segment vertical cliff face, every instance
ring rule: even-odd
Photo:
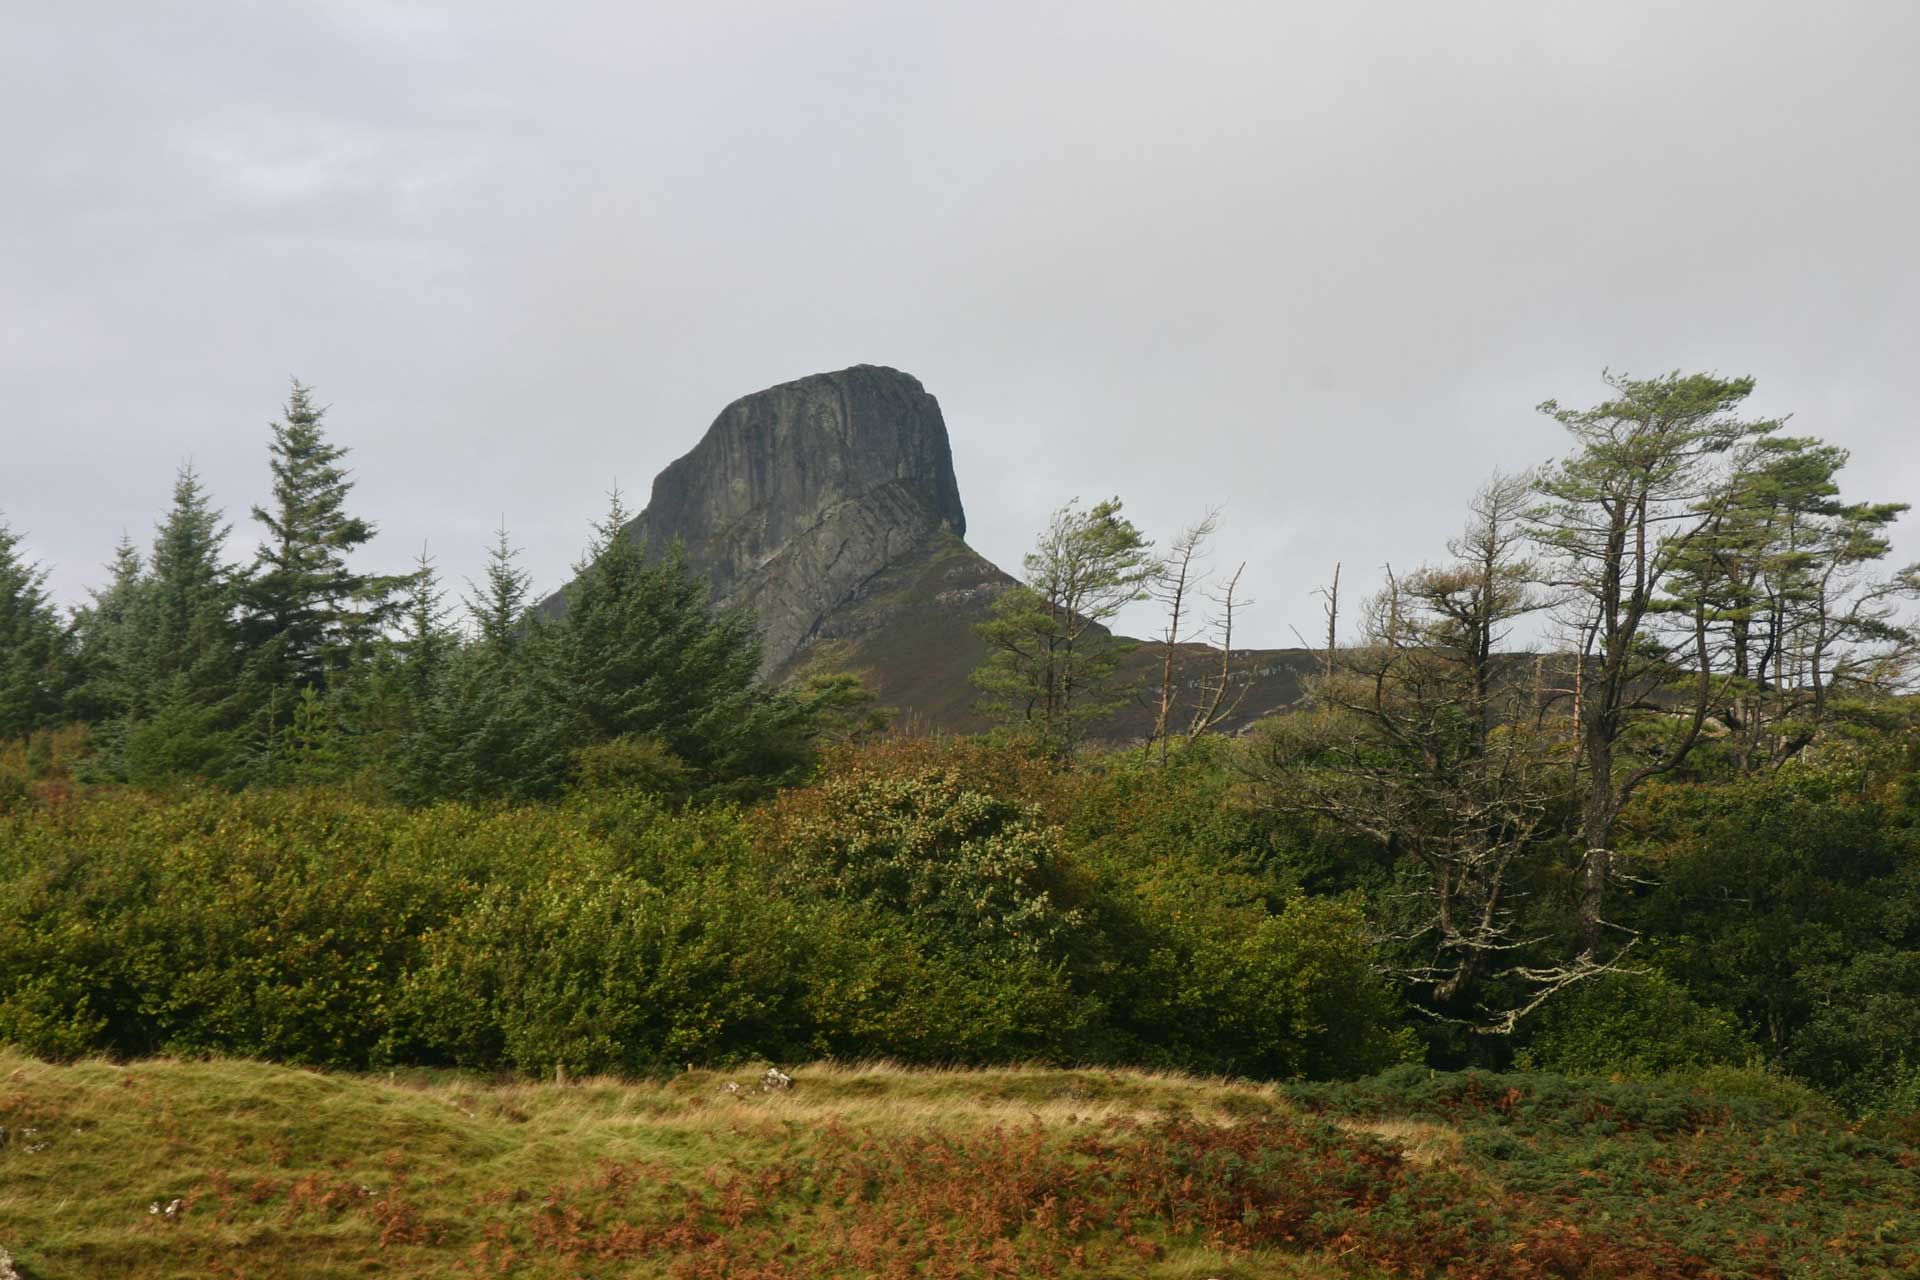
[[[946,427],[937,401],[911,376],[890,368],[863,365],[785,383],[737,400],[723,410],[699,443],[655,478],[647,508],[625,530],[657,555],[677,540],[684,545],[690,566],[710,581],[717,604],[750,608],[760,621],[765,643],[764,670],[770,673],[789,665],[817,634],[828,615],[859,598],[864,588],[888,569],[922,554],[940,538],[964,535],[965,525]],[[551,613],[565,608],[557,595],[542,606]]]

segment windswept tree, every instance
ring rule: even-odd
[[[406,575],[373,575],[355,570],[348,562],[354,552],[375,537],[375,525],[346,511],[354,481],[341,465],[349,450],[329,442],[321,424],[325,410],[314,402],[310,389],[295,381],[281,422],[274,424],[269,452],[273,482],[271,503],[251,509],[253,518],[267,533],[241,589],[243,634],[257,680],[277,706],[272,719],[282,721],[303,691],[323,689],[330,676],[346,669],[355,651],[364,649],[396,613],[395,593],[407,580]]]
[[[1738,464],[1749,448],[1779,430],[1779,421],[1743,419],[1737,412],[1754,387],[1753,379],[1674,373],[1648,380],[1607,374],[1614,396],[1588,409],[1570,409],[1550,400],[1540,405],[1570,436],[1574,451],[1540,474],[1530,527],[1568,632],[1575,640],[1575,904],[1584,957],[1600,964],[1622,936],[1607,916],[1608,891],[1615,881],[1615,831],[1623,809],[1643,783],[1676,770],[1701,741],[1715,700],[1714,601],[1695,568],[1721,532],[1740,491]]]
[[[1875,570],[1892,549],[1886,531],[1908,508],[1904,503],[1860,503],[1843,500],[1837,476],[1847,462],[1847,451],[1807,437],[1769,436],[1750,444],[1729,484],[1728,498],[1713,511],[1713,526],[1683,564],[1684,594],[1705,598],[1716,660],[1725,674],[1714,708],[1737,769],[1749,773],[1776,766],[1808,748],[1831,721],[1860,712],[1907,687],[1920,653],[1920,637],[1900,613],[1900,605],[1920,584],[1920,566],[1889,573]]]
[[[1124,515],[1117,497],[1082,510],[1075,501],[1056,511],[1037,548],[1024,558],[1025,581],[996,598],[990,618],[974,628],[990,647],[990,657],[972,676],[983,697],[979,707],[994,720],[1032,735],[1058,755],[1072,754],[1090,723],[1110,716],[1125,700],[1126,692],[1116,686],[1116,674],[1133,645],[1112,635],[1107,626],[1127,604],[1143,599],[1160,568],[1149,541]]]

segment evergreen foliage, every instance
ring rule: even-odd
[[[1559,465],[1484,488],[1450,561],[1397,574],[1364,611],[1358,645],[1330,642],[1307,706],[1235,741],[1196,730],[1183,751],[1090,749],[1088,732],[1115,707],[1127,648],[1105,626],[1153,580],[1151,545],[1114,502],[1062,509],[981,632],[993,650],[976,683],[1007,733],[962,742],[893,739],[857,678],[827,674],[785,691],[763,683],[754,620],[717,608],[680,548],[636,544],[617,493],[557,610],[537,611],[504,526],[458,627],[430,557],[398,577],[353,569],[375,528],[347,511],[352,483],[308,390],[296,384],[274,437],[265,544],[245,571],[222,560],[227,527],[188,467],[148,550],[122,539],[104,584],[64,628],[17,536],[0,525],[0,1038],[44,1054],[248,1053],[341,1067],[396,1063],[640,1072],[754,1055],[1123,1062],[1274,1077],[1347,1075],[1406,1059],[1639,1076],[1760,1061],[1860,1114],[1892,1116],[1920,1101],[1919,631],[1903,611],[1920,571],[1884,567],[1903,505],[1843,496],[1844,450],[1738,416],[1750,379],[1611,379],[1612,398],[1588,410],[1546,406],[1575,445]],[[1514,621],[1551,604],[1568,628],[1546,655],[1509,652]],[[1169,623],[1157,733],[1166,734],[1177,621]],[[1205,522],[1175,544],[1184,590]]]
[[[90,589],[90,603],[75,611],[72,627],[73,649],[80,678],[69,707],[76,720],[100,724],[124,713],[135,692],[128,682],[131,655],[126,652],[128,637],[126,620],[141,590],[144,565],[141,555],[129,535],[123,534],[108,569],[110,576],[107,587]]]
[[[623,532],[630,518],[616,492],[566,593],[564,615],[532,624],[525,657],[537,691],[564,715],[568,742],[577,748],[626,739],[652,739],[686,764],[704,789],[747,789],[795,775],[803,767],[812,706],[799,698],[768,689],[759,681],[760,643],[750,614],[712,609],[707,585],[692,574],[678,545],[655,560]]]
[[[489,549],[484,586],[468,583],[470,593],[463,601],[481,642],[501,650],[511,650],[519,644],[527,627],[527,604],[531,587],[531,575],[516,564],[520,551],[511,544],[504,519],[496,532],[495,542]]]
[[[545,799],[557,795],[566,782],[571,741],[562,707],[548,700],[537,687],[526,646],[526,575],[512,563],[517,555],[503,525],[490,552],[486,588],[464,599],[476,636],[455,644],[432,639],[441,624],[437,588],[414,587],[409,629],[430,668],[417,671],[409,689],[413,719],[395,766],[396,791],[408,799]]]
[[[46,573],[26,557],[19,536],[0,522],[0,739],[24,739],[35,730],[57,722],[73,680],[67,636],[45,590]]]
[[[126,619],[127,680],[132,689],[119,729],[119,776],[146,784],[181,776],[233,781],[245,766],[246,691],[242,688],[240,642],[235,622],[235,577],[221,556],[229,531],[190,466],[177,475],[170,511],[158,529],[149,560],[149,572]]]
[[[270,721],[283,725],[302,692],[324,688],[330,677],[346,670],[355,654],[364,654],[396,609],[392,596],[406,578],[362,573],[350,567],[349,556],[375,536],[376,526],[345,508],[354,482],[340,464],[349,450],[330,442],[321,426],[325,410],[314,402],[310,389],[295,381],[281,422],[273,424],[269,450],[272,479],[271,505],[252,507],[252,517],[267,533],[241,586],[242,633],[256,681],[270,700]]]

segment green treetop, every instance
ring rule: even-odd
[[[18,536],[0,522],[0,738],[22,738],[59,718],[69,677],[66,636],[45,589],[46,573],[25,557]]]
[[[274,486],[270,506],[254,506],[252,516],[267,532],[242,591],[244,636],[262,682],[270,689],[314,690],[347,665],[354,651],[368,643],[395,611],[394,593],[407,579],[356,572],[347,563],[352,552],[375,537],[376,526],[345,509],[354,482],[340,464],[349,450],[328,441],[322,429],[323,408],[314,403],[310,389],[295,381],[282,422],[273,425],[269,453]]]

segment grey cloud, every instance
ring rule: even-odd
[[[1559,443],[1531,405],[1593,398],[1602,366],[1754,373],[1759,408],[1852,448],[1861,496],[1920,497],[1920,439],[1904,384],[1916,347],[1913,215],[1920,181],[1920,10],[1900,4],[797,4],[11,6],[0,25],[11,60],[0,94],[9,181],[0,210],[0,405],[7,435],[0,508],[50,565],[63,599],[78,600],[124,527],[144,538],[178,462],[191,456],[237,523],[265,491],[264,436],[292,373],[316,385],[360,471],[360,506],[384,527],[375,555],[398,566],[427,541],[452,579],[477,572],[486,533],[504,513],[543,586],[559,582],[612,482],[638,491],[735,396],[807,372],[868,360],[914,371],[945,406],[975,545],[1009,567],[1060,500],[1117,493],[1163,537],[1209,504],[1226,504],[1220,558],[1250,561],[1250,640],[1283,645],[1316,614],[1310,591],[1338,558],[1356,583],[1436,553],[1481,475],[1548,457]]]

